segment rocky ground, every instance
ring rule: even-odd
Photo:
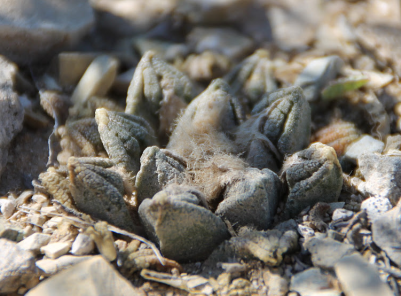
[[[396,0],[345,1],[299,0],[272,1],[266,0],[167,0],[14,0],[4,2],[0,7],[0,247],[0,294],[9,295],[310,295],[400,295],[401,283],[401,203],[401,85],[401,3]]]

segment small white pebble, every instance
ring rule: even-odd
[[[86,255],[90,253],[94,250],[95,246],[93,239],[87,235],[84,234],[80,232],[74,241],[71,248],[71,254],[79,256]]]
[[[69,242],[55,242],[57,243],[52,243],[40,248],[40,252],[50,259],[55,259],[59,257],[68,253],[71,247],[71,243]]]
[[[3,215],[6,219],[10,218],[14,212],[16,206],[16,202],[14,200],[8,199],[0,199],[0,205],[1,211]]]
[[[314,230],[311,228],[307,226],[300,224],[298,226],[298,232],[301,236],[306,238],[313,237],[315,234]]]
[[[370,197],[362,202],[361,206],[361,210],[365,210],[367,213],[369,221],[373,221],[379,217],[384,213],[392,209],[392,206],[388,198],[384,197]]]
[[[333,221],[344,220],[344,221],[348,220],[352,218],[354,214],[354,212],[344,209],[337,209],[333,211],[332,219]]]
[[[47,206],[48,204],[48,200],[46,196],[42,194],[36,194],[32,196],[32,200],[36,202],[37,203],[39,203],[43,205],[41,206]]]
[[[18,198],[16,200],[17,205],[22,205],[26,203],[27,203],[28,199],[32,197],[34,193],[32,190],[27,190],[23,192],[18,196]]]
[[[39,253],[40,249],[44,246],[48,244],[52,236],[40,233],[36,233],[23,240],[17,244],[18,247],[27,251],[30,251],[34,253]]]
[[[41,226],[46,222],[46,217],[43,216],[39,214],[34,214],[29,216],[29,223],[30,223],[34,225]]]

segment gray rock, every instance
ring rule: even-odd
[[[19,100],[18,96],[13,89],[18,69],[16,65],[12,63],[4,57],[0,55],[0,116],[1,120],[0,129],[0,176],[3,171],[7,162],[8,152],[8,147],[11,141],[17,133],[21,130],[24,117],[24,110]],[[1,9],[7,5],[3,5]]]
[[[27,238],[22,241],[18,243],[18,247],[24,250],[29,251],[36,255],[40,253],[40,248],[48,244],[51,238],[51,236],[46,234],[38,233],[34,233]]]
[[[179,159],[175,159],[169,151],[161,149],[156,146],[152,146],[145,149],[141,157],[141,167],[136,177],[136,181],[135,185],[137,189],[137,196],[139,204],[147,198],[152,198],[155,194],[163,189],[167,185],[171,183],[181,183],[184,179],[184,175],[185,165]]]
[[[93,256],[79,256],[65,255],[55,259],[43,259],[39,260],[35,263],[41,274],[41,275],[48,276],[55,274],[74,265],[86,260],[93,258]]]
[[[357,162],[357,160],[362,154],[367,153],[380,153],[383,151],[384,147],[384,143],[381,141],[376,139],[369,135],[364,135],[359,139],[348,146],[343,157],[343,160],[351,163],[355,165]]]
[[[4,238],[13,241],[18,242],[22,240],[24,235],[23,229],[20,228],[12,224],[2,217],[0,215],[0,238]]]
[[[0,239],[0,294],[16,292],[21,287],[31,288],[39,282],[39,274],[37,269],[36,269],[34,256],[30,252],[20,249],[17,244],[6,239]]]
[[[91,0],[90,3],[95,10],[98,24],[100,27],[117,34],[131,36],[131,35],[144,33],[159,24],[176,6],[176,1],[163,1],[161,2],[157,0],[138,0],[134,1],[128,0],[121,0],[117,2],[113,0]]]
[[[317,100],[319,96],[321,91],[329,81],[335,78],[340,70],[343,63],[341,59],[337,56],[333,55],[328,57],[318,58],[311,61],[299,75],[294,83],[296,85],[302,87],[305,96],[307,101],[310,102]]]
[[[344,293],[348,296],[389,296],[394,295],[389,286],[381,280],[379,273],[375,266],[370,264],[358,253],[356,253],[344,257],[335,264],[335,270],[337,277],[339,280]]]
[[[354,214],[354,212],[344,209],[337,209],[333,212],[332,219],[334,221],[341,220],[346,221],[352,218]]]
[[[177,188],[174,191],[164,190],[158,193],[151,199],[145,199],[141,204],[139,208],[139,215],[146,232],[150,238],[160,246],[160,249],[164,256],[179,261],[193,260],[193,261],[205,259],[220,243],[229,237],[228,231],[223,221],[209,210],[199,205],[201,203],[198,198],[195,189],[189,190],[185,187],[180,188],[179,184],[173,186]]]
[[[42,282],[26,294],[28,296],[43,296],[58,295],[62,296],[73,295],[97,296],[116,295],[142,295],[140,290],[134,287],[123,277],[104,259],[100,256],[94,256],[93,258],[86,260],[75,265]]]
[[[312,206],[318,202],[327,202],[325,203],[337,202],[343,183],[342,170],[337,158],[335,150],[331,147],[320,143],[314,143],[307,149],[298,152],[286,159],[282,169],[283,172],[282,177],[287,185],[289,190],[285,211],[288,214],[292,216],[296,215],[308,206]]]
[[[82,233],[79,233],[75,240],[74,241],[71,247],[71,253],[78,256],[86,255],[90,253],[94,250],[95,245],[93,239],[89,236]]]
[[[334,268],[335,263],[339,260],[345,256],[349,255],[356,251],[353,246],[348,244],[342,243],[330,238],[320,238],[314,237],[307,241],[305,244],[306,249],[311,253],[311,259],[314,266],[326,269],[330,269]]]
[[[208,50],[220,53],[232,59],[239,59],[243,57],[254,49],[254,43],[252,39],[231,28],[225,27],[218,28],[196,27],[187,35],[188,44],[198,53],[201,53]]]
[[[302,296],[311,295],[309,294],[321,292],[323,290],[331,288],[331,282],[329,276],[323,272],[320,268],[310,268],[302,272],[296,274],[291,278],[290,287],[290,291],[294,291],[299,293]]]
[[[361,205],[361,210],[365,210],[367,213],[368,217],[370,221],[373,221],[379,217],[384,213],[392,209],[393,207],[390,202],[388,198],[380,197],[370,197],[362,202]]]
[[[281,183],[277,175],[269,169],[260,170],[255,168],[250,168],[245,170],[239,179],[230,181],[225,190],[223,196],[223,201],[218,204],[215,214],[231,222],[231,224],[240,226],[253,225],[260,229],[267,229],[270,225],[273,219],[281,192]]]
[[[391,154],[393,155],[380,155],[371,153],[369,154],[362,154],[358,159],[359,170],[366,182],[358,186],[358,189],[366,195],[377,197],[384,197],[389,199],[392,205],[396,205],[400,198],[401,194],[401,155]]]
[[[53,54],[78,42],[80,38],[86,34],[92,26],[94,21],[94,16],[92,10],[87,1],[83,0],[28,0],[18,0],[4,2],[0,9],[0,15],[8,15],[0,20],[0,37],[2,41],[0,48],[0,53],[17,62],[26,64],[40,60],[49,58],[49,54]]]
[[[401,243],[401,225],[399,221],[399,218],[401,214],[401,207],[398,206],[382,215],[373,221],[372,226],[372,231],[373,241],[382,249],[383,249],[393,262],[400,266],[401,264],[401,251],[400,247]]]

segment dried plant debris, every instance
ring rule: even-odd
[[[401,294],[401,272],[399,223],[401,124],[399,41],[401,10],[397,1],[280,1],[197,1],[128,1],[94,0],[85,6],[100,21],[79,27],[81,32],[46,31],[47,21],[35,19],[39,34],[19,27],[21,8],[12,1],[1,9],[10,10],[16,19],[10,21],[17,38],[18,55],[1,47],[0,100],[6,108],[0,108],[0,238],[8,256],[18,264],[5,259],[0,275],[0,292],[34,295],[60,292],[56,287],[88,289],[144,295],[280,295]],[[26,58],[20,55],[27,43],[20,36],[28,36],[31,43],[43,40],[43,47],[60,42],[61,48],[51,48],[56,58],[40,54],[41,64],[26,64],[39,58],[38,51],[26,50]],[[70,41],[76,51],[57,53]],[[82,0],[65,2],[67,12]],[[10,29],[0,22],[0,35]],[[37,166],[48,157],[47,169]],[[114,285],[99,279],[116,278]],[[63,18],[74,20],[68,12]],[[88,287],[88,278],[95,277]]]

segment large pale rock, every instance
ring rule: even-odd
[[[391,155],[381,155],[373,153],[368,153],[366,154],[362,154],[358,159],[359,170],[366,182],[365,182],[358,186],[358,190],[367,195],[375,197],[381,197],[388,198],[393,205],[396,205],[400,198],[401,194],[401,155],[397,154]]]
[[[40,252],[40,248],[48,244],[51,238],[51,236],[46,234],[40,233],[35,233],[30,236],[22,241],[18,243],[18,247],[24,250],[29,251],[30,251],[35,254],[39,254]]]
[[[91,296],[122,295],[146,295],[141,293],[141,290],[135,288],[124,278],[104,259],[100,256],[94,256],[93,258],[77,264],[70,268],[61,272],[54,276],[44,281],[25,295],[30,296],[45,296],[56,295],[60,296],[79,295]]]
[[[6,56],[16,62],[26,64],[40,60],[44,60],[49,58],[49,54],[55,53],[60,50],[75,44],[87,33],[92,26],[94,21],[93,11],[86,0],[5,0],[0,7],[0,38],[2,41],[0,45],[0,53]]]
[[[14,85],[18,69],[16,65],[12,63],[2,56],[0,56],[0,176],[3,171],[7,162],[9,144],[16,134],[21,130],[24,116],[24,111],[17,94],[13,90]],[[0,52],[3,45],[3,40],[0,46]],[[0,30],[0,37],[1,35],[1,28]],[[1,25],[1,18],[0,23]]]
[[[398,265],[401,265],[401,252],[400,248],[401,242],[401,229],[399,221],[399,218],[401,214],[401,206],[397,206],[389,211],[381,215],[375,219],[372,223],[372,230],[373,240],[377,246],[384,250],[388,257],[394,262]]]
[[[342,258],[355,252],[353,245],[342,243],[330,238],[312,238],[305,243],[305,247],[311,254],[311,258],[312,262],[315,267],[319,267],[325,269],[332,269],[336,263]]]
[[[0,294],[16,292],[21,287],[30,288],[36,285],[39,280],[39,274],[35,265],[35,258],[30,252],[20,249],[17,244],[6,239],[0,239]]]
[[[335,264],[335,271],[345,295],[350,296],[372,296],[376,295],[387,296],[394,295],[388,285],[381,280],[379,272],[374,265],[370,264],[358,253],[353,253],[355,254],[343,258]]]
[[[55,259],[43,259],[36,261],[36,265],[42,275],[49,276],[55,274],[72,266],[86,260],[93,258],[92,256],[79,256],[65,255]]]

